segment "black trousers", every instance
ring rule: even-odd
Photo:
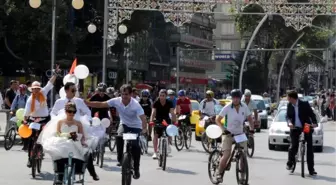
[[[140,134],[142,130],[138,128],[132,128],[127,126],[123,124],[120,124],[118,130],[118,137],[116,137],[117,153],[117,159],[120,164],[121,164],[124,151],[124,141],[122,135],[124,133],[129,133]],[[131,141],[132,145],[132,154],[134,162],[134,169],[135,171],[139,170],[141,153],[141,149],[139,144],[139,140],[135,140],[137,141]]]
[[[292,129],[290,132],[291,142],[288,153],[288,160],[287,165],[292,166],[295,161],[295,157],[298,151],[299,145],[300,133],[301,135],[302,131],[301,129]],[[308,133],[310,134],[305,134],[304,136],[306,143],[306,147],[307,163],[309,172],[313,172],[315,171],[314,166],[314,161],[313,144],[312,133]]]
[[[90,152],[87,157],[87,169],[90,175],[92,176],[96,176],[95,168],[94,167],[92,154]],[[61,159],[54,162],[56,162],[56,167],[55,172],[58,172],[63,173],[64,171],[65,165],[68,164],[68,160],[67,158],[63,158],[65,159]],[[75,164],[75,173],[83,173],[83,161],[78,159],[72,159],[72,164]],[[63,180],[63,176],[61,173],[58,177],[58,180]]]

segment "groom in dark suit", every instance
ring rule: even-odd
[[[298,152],[299,142],[300,135],[303,131],[304,126],[306,123],[312,125],[312,127],[317,127],[317,122],[316,117],[313,111],[308,102],[306,102],[299,100],[297,92],[293,91],[289,91],[287,94],[287,98],[289,102],[287,106],[287,123],[291,130],[290,131],[291,142],[290,147],[288,152],[288,156],[287,169],[291,170],[295,161],[295,156]],[[313,145],[312,136],[313,128],[311,133],[305,134],[305,138],[307,145],[307,161],[309,173],[311,175],[317,175],[314,168],[314,160]]]

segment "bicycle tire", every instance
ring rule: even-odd
[[[167,155],[167,140],[164,139],[162,142],[162,149],[161,153],[162,151],[161,157],[162,155],[162,170],[165,171],[166,169]]]
[[[202,146],[205,151],[206,152],[210,154],[211,152],[209,148],[208,149],[209,145],[209,139],[206,134],[207,133],[203,133],[201,137],[201,140]]]
[[[175,143],[174,141],[175,145],[175,146],[177,150],[177,151],[181,151],[183,149],[185,142],[184,143],[184,138],[183,134],[184,135],[182,130],[180,129],[178,129],[178,135],[174,137]],[[180,144],[179,142],[178,140],[180,140]]]
[[[125,154],[124,152],[122,163],[122,185],[131,185],[132,176],[131,167],[132,169],[131,164],[131,158],[132,158],[130,154],[126,152]]]
[[[116,146],[116,140],[115,135],[110,135],[109,138],[109,149],[112,153],[113,152]]]
[[[301,159],[301,177],[304,178],[305,178],[305,159],[304,161],[305,153],[305,143],[302,143],[300,148],[300,152],[301,156],[300,155]]]
[[[42,157],[43,153],[42,146],[37,146],[38,148],[36,153],[37,155],[36,164],[37,168],[37,172],[40,173],[41,173],[42,163]]]
[[[236,175],[237,183],[240,185],[248,185],[249,175],[249,171],[247,158],[244,152],[239,152],[238,156],[236,160]],[[239,174],[241,170],[244,170],[245,172],[245,178],[243,182],[242,183],[242,179],[239,178]],[[240,169],[240,161],[243,161],[243,169]]]
[[[6,133],[4,140],[4,147],[6,151],[7,149],[7,151],[11,149],[14,146],[16,138],[16,130],[15,132],[16,128],[15,127],[11,127]]]
[[[192,132],[191,129],[188,125],[185,130],[184,138],[185,144],[186,149],[190,149],[191,145],[192,136]]]
[[[248,137],[247,150],[247,156],[251,158],[253,157],[254,151],[255,149],[255,145],[254,138],[250,136]],[[251,152],[250,153],[249,148],[251,148]]]
[[[34,155],[33,157],[31,157],[30,161],[31,159],[31,167],[32,177],[35,178],[36,176],[36,160]]]
[[[216,170],[217,172],[220,161],[221,155],[220,151],[216,149],[217,150],[212,151],[209,156],[208,161],[208,173],[210,180],[213,184],[217,184],[221,183],[217,180],[216,174]],[[213,175],[212,173],[212,168],[214,171]],[[216,157],[218,158],[214,160],[213,158],[214,158]]]

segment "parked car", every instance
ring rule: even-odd
[[[261,125],[255,125],[255,128],[257,132],[260,132],[260,129],[267,129],[268,127],[268,118],[267,120],[268,115],[265,103],[263,97],[259,95],[252,95],[251,98],[256,104],[258,111],[258,120],[260,124]]]
[[[194,129],[195,127],[199,122],[200,116],[200,111],[199,113],[200,107],[200,106],[199,102],[195,100],[191,100],[192,111],[191,113],[190,122],[193,127],[191,128]]]
[[[290,129],[287,124],[286,118],[287,106],[283,107],[281,107],[278,111],[271,124],[269,130],[268,142],[268,146],[269,150],[274,150],[276,146],[289,146],[290,144]],[[321,118],[318,113],[314,110],[313,110],[316,116],[316,118],[318,123],[318,127],[314,128],[313,139],[313,145],[316,149],[317,152],[322,152],[323,150],[323,123],[327,122],[327,118]]]
[[[271,103],[272,105],[271,100],[271,99],[267,97],[266,99],[264,96],[263,100],[264,99],[265,104],[268,115],[272,114],[271,113],[271,109],[272,111],[271,107]]]

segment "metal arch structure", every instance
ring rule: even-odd
[[[191,21],[192,17],[195,13],[207,14],[213,18],[213,14],[223,14],[223,12],[215,12],[214,9],[216,5],[225,4],[231,4],[236,12],[233,14],[255,14],[253,13],[243,13],[244,8],[253,4],[258,4],[265,12],[260,14],[271,14],[280,15],[284,18],[286,26],[291,26],[298,31],[299,31],[308,26],[311,26],[314,18],[319,15],[328,15],[335,11],[335,0],[311,0],[307,3],[291,3],[286,0],[105,0],[105,14],[104,18],[105,22],[104,27],[104,35],[103,39],[104,47],[103,67],[106,63],[106,50],[112,46],[113,46],[118,36],[118,24],[124,20],[130,19],[133,12],[137,10],[150,11],[160,11],[163,15],[166,21],[172,23],[176,26],[180,26]],[[105,69],[103,69],[103,79],[105,79]]]

